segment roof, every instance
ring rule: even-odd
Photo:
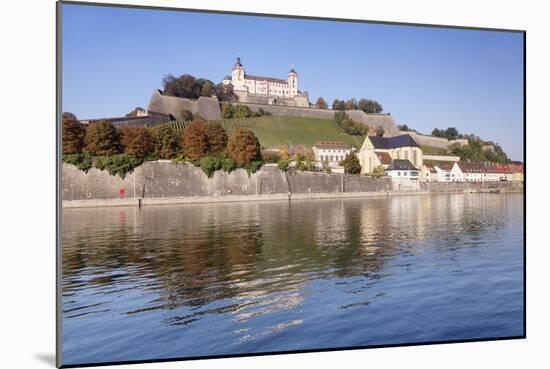
[[[292,73],[297,74],[297,72],[293,69],[295,68],[291,68],[291,71],[290,69],[289,74]]]
[[[392,159],[391,160],[391,156],[386,152],[375,152],[379,159],[381,163],[381,164],[386,165],[390,164]]]
[[[452,169],[455,163],[441,163],[443,164],[438,164],[435,166],[442,170],[447,171],[453,170]]]
[[[351,149],[351,145],[341,142],[324,141],[320,141],[316,143],[315,143],[314,147],[318,148],[329,149]]]
[[[276,78],[260,76],[252,75],[247,75],[249,74],[245,75],[245,79],[251,80],[264,81],[277,83],[286,84],[288,83],[287,80],[280,79]]]
[[[433,163],[425,162],[422,164],[427,168],[429,172],[434,173],[436,173],[435,165]]]
[[[397,170],[418,170],[409,160],[405,159],[395,159],[393,160],[392,160],[389,166],[386,170],[388,171]]]
[[[372,136],[368,136],[375,149],[391,149],[401,147],[419,147],[419,146],[410,135],[399,135],[401,136],[388,137]]]

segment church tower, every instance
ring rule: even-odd
[[[237,57],[236,62],[232,70],[232,73],[231,77],[233,88],[236,90],[246,90],[245,85],[245,71],[243,66],[241,63],[240,57]]]
[[[290,97],[293,97],[298,95],[298,80],[296,71],[295,71],[293,67],[289,72],[288,75],[288,81],[289,93]]]

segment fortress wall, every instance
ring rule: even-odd
[[[148,107],[148,111],[172,115],[177,119],[182,119],[181,113],[184,108],[190,111],[194,114],[198,114],[205,119],[210,120],[221,119],[221,113],[218,100],[214,97],[206,97],[202,96],[195,100],[163,95],[159,90],[155,90],[150,99]]]
[[[449,140],[445,138],[431,136],[419,134],[415,132],[411,131],[399,131],[397,135],[403,135],[407,134],[411,136],[419,145],[423,146],[427,146],[445,149],[454,143],[458,143],[462,145],[467,145],[468,141],[465,139]]]
[[[268,200],[270,195],[284,196],[290,194],[340,194],[367,193],[384,195],[387,191],[396,193],[413,191],[423,193],[468,192],[491,191],[522,191],[524,183],[518,182],[446,183],[438,182],[396,181],[386,177],[378,178],[354,175],[330,174],[314,172],[304,172],[286,173],[280,170],[274,165],[265,165],[257,172],[249,175],[244,169],[237,169],[229,174],[221,171],[215,172],[212,178],[208,178],[201,169],[187,163],[183,163],[175,165],[169,162],[147,162],[122,179],[117,176],[111,176],[108,172],[93,168],[86,173],[69,164],[63,164],[63,201],[94,200],[113,200],[119,198],[119,189],[124,188],[126,199],[138,198],[153,199],[210,196],[214,198],[221,198],[229,196],[256,196],[259,200],[263,195]]]

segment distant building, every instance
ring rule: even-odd
[[[104,118],[88,119],[80,120],[81,123],[86,125],[95,121],[104,120],[108,120],[116,126],[124,126],[128,125],[135,126],[152,126],[161,123],[169,122],[175,118],[169,114],[158,113],[144,110],[145,109],[141,109],[141,111],[137,111],[137,116],[130,116],[114,117]]]
[[[416,167],[407,159],[394,159],[385,170],[386,175],[393,178],[400,179],[406,179],[419,181],[420,177],[420,169]]]
[[[292,68],[287,75],[287,79],[284,79],[247,74],[239,56],[232,69],[231,75],[226,76],[221,82],[225,85],[232,85],[234,93],[238,96],[240,102],[247,103],[253,103],[294,106],[309,107],[310,105],[307,93],[302,93],[298,88],[298,73]]]
[[[390,137],[368,136],[366,137],[360,150],[358,156],[362,169],[362,174],[372,174],[374,169],[381,166],[385,168],[390,165],[389,159],[394,160],[409,160],[415,168],[421,168],[423,164],[423,155],[419,146],[410,135],[402,135],[398,136]]]
[[[341,142],[332,142],[325,141],[321,142],[317,142],[312,148],[313,152],[315,156],[315,161],[320,164],[326,161],[330,167],[339,167],[339,162],[344,159],[351,154],[352,150],[352,146],[348,144]]]

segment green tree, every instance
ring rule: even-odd
[[[192,160],[199,160],[206,156],[209,152],[208,133],[208,123],[203,120],[194,120],[183,129],[181,137],[182,139],[182,146],[187,157]]]
[[[230,156],[239,166],[243,166],[253,161],[261,161],[261,154],[259,141],[252,131],[246,129],[236,128],[228,141],[227,152]]]
[[[215,86],[213,82],[209,80],[205,79],[199,79],[198,81],[201,87],[200,92],[200,96],[204,96],[209,97],[213,95],[215,95]]]
[[[327,109],[328,107],[328,105],[326,101],[325,101],[323,97],[318,97],[315,104],[319,109]]]
[[[63,119],[62,125],[62,150],[63,154],[73,154],[82,152],[84,145],[84,139],[86,132],[84,126],[79,122],[75,119],[70,118]]]
[[[376,101],[368,99],[362,98],[361,98],[358,103],[358,109],[363,111],[366,113],[381,113],[383,110],[381,104]]]
[[[66,120],[66,119],[75,121],[79,121],[78,120],[76,116],[76,115],[70,112],[63,112],[62,115],[62,120]]]
[[[167,124],[163,124],[153,128],[151,131],[155,139],[156,143],[154,153],[158,158],[163,159],[172,159],[176,157],[181,151],[181,142],[180,138],[176,132]]]
[[[411,131],[411,129],[405,124],[401,125],[397,125],[397,128],[401,131]]]
[[[120,153],[122,148],[120,137],[120,133],[110,121],[106,120],[101,120],[90,123],[86,131],[85,140],[85,150],[89,152],[93,155],[112,155]]]
[[[223,83],[219,83],[215,88],[215,94],[220,102],[233,102],[237,101],[237,97],[233,91],[233,86],[229,84],[230,85],[224,85]]]
[[[278,168],[281,170],[286,172],[288,169],[289,165],[289,161],[286,159],[280,159],[277,163]]]
[[[343,160],[339,162],[339,165],[344,167],[345,172],[349,174],[357,174],[361,173],[361,166],[359,160],[353,151],[350,155],[346,156],[347,157]]]
[[[344,108],[347,110],[352,110],[357,109],[358,105],[357,101],[354,99],[349,99],[351,100],[347,100],[344,104]]]
[[[245,105],[237,105],[233,107],[233,117],[236,118],[243,118],[250,117],[251,113],[250,109]]]
[[[334,100],[332,104],[332,109],[335,110],[344,110],[345,108],[345,102],[341,100],[335,99]]]
[[[148,129],[142,126],[125,126],[120,128],[121,138],[121,142],[124,147],[124,153],[138,157],[145,157],[151,154],[155,151],[156,142],[154,137]]]
[[[172,75],[168,75],[164,77],[163,82],[164,92],[166,95],[192,99],[197,98],[200,94],[200,86],[194,76],[188,74],[184,74],[177,78]]]
[[[227,145],[228,137],[226,131],[220,123],[209,123],[207,129],[208,151],[210,153],[221,153],[225,151]]]

